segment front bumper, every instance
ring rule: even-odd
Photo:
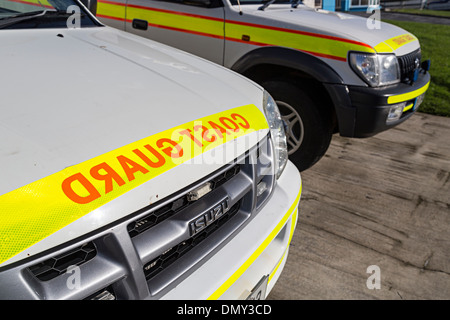
[[[292,163],[288,162],[284,172],[278,181],[271,197],[255,218],[237,235],[210,259],[181,283],[165,295],[161,299],[179,300],[188,297],[192,299],[207,300],[223,299],[227,300],[246,299],[263,279],[267,278],[267,285],[264,289],[262,298],[266,298],[274,286],[283,268],[287,258],[290,243],[297,222],[298,208],[302,187],[300,174]]]
[[[329,90],[335,94],[335,101],[338,105],[336,107],[339,124],[339,131],[341,136],[361,138],[369,137],[381,132],[389,129],[405,121],[415,113],[430,83],[430,74],[427,72],[421,72],[416,82],[412,85],[401,83],[395,85],[379,88],[353,86],[349,86],[345,88],[339,85],[330,85]],[[391,122],[387,122],[388,115],[390,111],[391,107],[399,103],[404,104],[402,115],[399,119]]]
[[[295,166],[289,162],[279,180],[272,185],[272,175],[263,175],[264,161],[267,157],[266,148],[251,148],[244,162],[231,163],[198,181],[188,189],[179,192],[122,219],[113,225],[108,226],[75,241],[69,242],[32,257],[9,264],[0,269],[0,299],[47,299],[51,300],[70,299],[153,299],[247,299],[257,284],[261,284],[261,298],[265,298],[274,285],[286,261],[290,241],[296,225],[298,205],[301,193],[301,177]],[[230,207],[224,217],[228,215],[223,224],[212,224],[196,237],[185,239],[183,229],[190,227],[192,221],[189,213],[209,212],[210,204],[214,202],[214,210],[225,191],[228,196]],[[209,181],[224,181],[206,196],[137,235],[133,236],[136,227],[151,220],[153,216],[172,209],[185,193]],[[256,181],[268,181],[273,187],[258,196],[256,190]],[[162,268],[161,272],[154,276],[146,271],[157,271]]]

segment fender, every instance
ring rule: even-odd
[[[329,66],[324,62],[317,58],[306,53],[293,49],[278,47],[262,47],[249,52],[240,58],[231,68],[232,70],[242,74],[254,67],[258,65],[267,64],[282,66],[303,72],[309,75],[322,83],[344,84],[342,78]]]
[[[347,87],[342,79],[331,67],[321,60],[304,52],[287,48],[277,47],[262,47],[249,52],[240,58],[231,68],[232,70],[245,75],[251,69],[259,65],[269,64],[288,68],[302,72],[310,76],[322,84],[330,97],[337,115],[338,129],[341,136],[352,137],[354,133],[356,114],[356,109],[352,106]]]

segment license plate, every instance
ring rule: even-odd
[[[415,104],[414,105],[413,110],[416,110],[423,101],[425,93],[424,95],[424,93],[422,94],[416,98]]]
[[[254,288],[246,300],[260,300],[265,299],[266,292],[268,281],[268,275],[262,278]]]

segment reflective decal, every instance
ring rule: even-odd
[[[237,138],[262,129],[269,129],[264,114],[254,105],[246,105],[195,120],[137,141],[65,169],[0,196],[1,215],[0,226],[0,264],[67,225],[136,187],[169,170],[207,151]]]

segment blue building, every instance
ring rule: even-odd
[[[304,0],[305,4],[311,7],[319,8],[330,11],[366,11],[369,7],[380,8],[380,0]]]

